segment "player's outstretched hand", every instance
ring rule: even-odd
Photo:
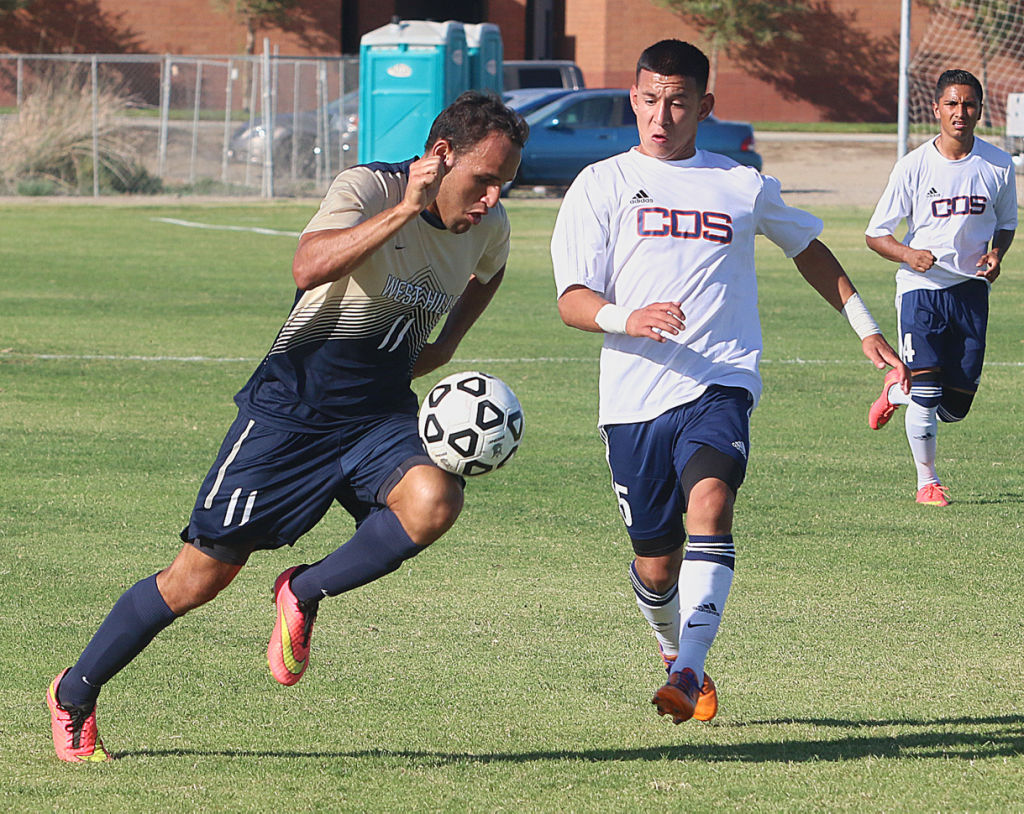
[[[629,316],[626,323],[626,333],[631,336],[651,338],[659,342],[666,342],[666,335],[676,335],[685,328],[685,316],[677,302],[660,302],[650,304],[642,308],[634,310]]]
[[[998,252],[989,251],[979,259],[977,265],[978,269],[976,276],[981,277],[993,283],[1000,273],[1001,260]]]
[[[909,393],[911,384],[911,374],[894,350],[881,334],[872,334],[862,339],[862,348],[865,355],[880,370],[891,366],[899,372],[899,384],[904,393]]]
[[[436,198],[443,178],[451,167],[452,158],[450,152],[440,155],[428,155],[413,162],[410,166],[408,183],[405,195],[405,200],[409,205],[414,206],[421,212],[431,205]]]

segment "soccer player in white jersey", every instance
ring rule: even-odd
[[[999,275],[1003,259],[1013,240],[1018,219],[1014,167],[1010,155],[973,135],[984,103],[981,83],[969,72],[949,69],[937,81],[932,108],[941,132],[897,162],[866,230],[867,245],[883,257],[898,264],[896,304],[900,355],[913,374],[909,395],[894,386],[890,375],[884,379],[882,392],[869,409],[869,426],[875,430],[885,425],[899,406],[906,405],[905,428],[917,474],[917,503],[946,507],[951,500],[936,471],[936,440],[938,421],[957,422],[967,416],[979,383],[983,362],[988,316],[989,288]],[[901,242],[894,237],[894,231],[905,218],[909,229]]]
[[[652,699],[659,713],[679,723],[690,718],[709,720],[717,711],[717,691],[703,664],[719,628],[733,576],[735,549],[731,534],[735,496],[743,480],[750,447],[749,416],[761,392],[758,363],[762,347],[754,263],[754,235],[765,234],[793,259],[798,270],[825,300],[848,317],[861,338],[863,352],[880,369],[893,365],[909,387],[909,375],[878,329],[837,260],[817,238],[823,225],[818,218],[783,204],[779,182],[720,155],[694,149],[698,123],[711,113],[715,97],[706,91],[709,62],[698,48],[677,40],[663,40],[645,50],[638,61],[631,101],[638,123],[639,147],[585,168],[568,191],[557,217],[551,248],[560,316],[571,327],[605,334],[600,363],[599,421],[606,446],[614,493],[635,552],[630,574],[638,605],[653,630],[670,675]]]
[[[200,491],[177,556],[168,568],[135,584],[121,596],[75,664],[57,675],[47,690],[55,751],[69,762],[103,761],[109,757],[97,733],[95,706],[101,688],[174,619],[210,600],[231,582],[254,551],[292,545],[337,502],[354,516],[357,530],[348,541],[319,562],[287,568],[275,581],[276,622],[266,654],[271,672],[282,685],[296,684],[308,665],[311,632],[320,601],[379,579],[446,533],[462,509],[462,480],[431,463],[418,436],[412,379],[449,361],[459,342],[489,302],[501,280],[509,251],[509,222],[499,199],[501,186],[514,178],[529,128],[494,95],[468,91],[434,121],[423,156],[400,163],[357,166],[339,174],[300,239],[291,270],[298,290],[293,310],[266,357],[235,399],[240,410]],[[427,339],[442,316],[446,320],[434,342]]]

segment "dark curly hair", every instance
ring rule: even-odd
[[[515,146],[522,148],[529,137],[529,127],[518,113],[505,105],[494,92],[471,90],[463,93],[439,114],[432,124],[425,146],[428,151],[439,139],[448,141],[454,153],[458,154],[474,146],[493,132],[503,133]]]

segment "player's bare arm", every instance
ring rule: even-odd
[[[324,283],[336,281],[354,272],[365,259],[379,249],[401,229],[433,203],[452,159],[444,142],[439,142],[428,154],[412,163],[405,195],[400,203],[350,228],[325,230],[307,233],[300,240],[293,262],[293,276],[299,290],[308,290]]]
[[[914,271],[922,273],[928,271],[934,264],[935,258],[931,251],[924,249],[913,249],[903,244],[891,235],[876,237],[866,237],[867,246],[881,256],[893,262],[904,263]]]
[[[685,316],[677,302],[656,302],[632,311],[626,316],[622,330],[610,330],[636,337],[644,337],[659,342],[666,342],[665,334],[674,335],[685,329]],[[598,322],[598,311],[611,304],[598,293],[581,285],[572,285],[558,299],[559,314],[566,325],[590,332],[610,332]]]
[[[838,261],[825,244],[815,239],[800,253],[793,258],[798,270],[808,283],[840,313],[856,293],[856,289]],[[862,337],[862,352],[879,370],[891,366],[898,371],[901,388],[908,393],[910,388],[910,373],[895,351],[879,332]]]
[[[486,283],[480,282],[476,276],[471,277],[464,291],[448,315],[435,341],[426,344],[421,351],[414,365],[412,377],[422,376],[449,362],[462,339],[489,304],[503,279],[505,268],[504,266]]]
[[[1015,230],[998,230],[993,238],[991,248],[979,260],[977,264],[978,269],[977,276],[984,278],[992,282],[998,277],[1001,271],[1001,261],[1011,245],[1015,235]]]

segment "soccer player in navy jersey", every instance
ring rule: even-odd
[[[461,479],[436,467],[424,452],[416,426],[417,401],[410,380],[448,362],[462,338],[488,304],[501,281],[509,251],[509,221],[498,197],[502,186],[514,178],[529,130],[523,119],[493,95],[470,91],[457,98],[433,123],[423,156],[397,164],[373,164],[349,168],[338,175],[300,239],[291,270],[298,289],[293,309],[263,361],[235,398],[239,411],[202,486],[176,558],[167,568],[133,585],[118,600],[75,664],[59,673],[46,691],[55,748],[59,758],[72,762],[103,761],[109,757],[97,733],[95,706],[101,688],[173,620],[212,599],[234,579],[253,551],[291,545],[318,522],[336,500],[355,517],[356,530],[351,539],[317,563],[287,568],[274,583],[277,616],[267,653],[269,668],[280,684],[295,684],[308,666],[310,637],[320,601],[381,578],[443,535],[457,519],[464,499]],[[446,320],[433,343],[427,340],[442,316]]]
[[[630,98],[638,123],[639,146],[584,169],[567,192],[556,222],[551,247],[560,316],[571,327],[605,334],[601,354],[599,417],[615,494],[635,555],[629,574],[639,607],[655,634],[670,677],[652,698],[659,713],[678,723],[689,719],[708,720],[717,712],[717,690],[703,666],[716,636],[732,582],[736,553],[731,531],[735,499],[744,477],[750,448],[749,417],[762,390],[758,364],[762,346],[754,262],[754,235],[764,234],[792,258],[799,272],[828,303],[845,315],[860,338],[863,353],[880,369],[892,364],[899,380],[909,387],[909,374],[883,337],[838,261],[817,237],[823,227],[819,218],[784,204],[778,181],[723,156],[695,149],[698,124],[711,113],[715,97],[706,91],[710,64],[699,48],[677,40],[663,40],[642,52]]]
[[[1017,221],[1015,169],[1010,155],[973,134],[983,107],[982,84],[966,70],[947,70],[937,79],[932,110],[939,124],[939,134],[905,156],[895,166],[866,230],[866,245],[886,259],[898,263],[896,304],[900,354],[914,376],[909,395],[896,388],[889,374],[884,378],[882,392],[869,409],[868,420],[871,429],[884,427],[899,406],[906,406],[905,429],[917,474],[916,503],[945,507],[951,500],[936,471],[937,421],[958,422],[967,416],[979,384],[984,359],[990,286],[1000,274],[1002,261],[1014,238]],[[892,233],[905,218],[908,231],[900,242]]]

